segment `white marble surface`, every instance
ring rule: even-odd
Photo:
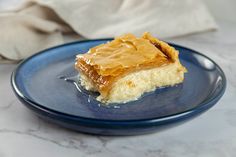
[[[8,65],[0,64],[0,157],[33,157],[52,156],[61,157],[65,156],[88,157],[110,157],[108,156],[119,157],[125,156],[134,157],[140,157],[144,156],[151,157],[181,157],[185,156],[190,157],[236,157],[236,108],[235,104],[236,100],[236,68],[236,21],[221,20],[217,21],[220,27],[218,31],[177,38],[168,40],[191,48],[200,51],[213,59],[221,66],[225,73],[228,81],[226,92],[220,101],[211,109],[199,117],[182,125],[160,132],[147,135],[124,137],[108,137],[88,135],[83,134],[62,128],[56,125],[43,121],[34,115],[16,99],[10,86],[10,74],[17,65]]]

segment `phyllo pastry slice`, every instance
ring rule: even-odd
[[[101,94],[97,99],[100,101],[107,103],[122,103],[138,99],[143,93],[155,90],[157,87],[170,86],[183,82],[186,69],[180,62],[178,56],[178,51],[166,43],[152,36],[148,33],[144,33],[142,37],[138,38],[132,34],[126,34],[116,38],[108,43],[102,44],[92,48],[86,53],[77,55],[76,60],[75,67],[79,72],[79,78],[82,86],[87,90],[97,91]]]

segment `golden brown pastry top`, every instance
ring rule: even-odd
[[[172,53],[168,54],[162,52],[164,49],[162,45],[166,43],[158,40],[153,37],[148,33],[144,33],[143,37],[137,38],[131,34],[127,34],[116,38],[112,41],[92,48],[87,52],[89,53],[77,55],[77,60],[82,60],[88,64],[94,67],[98,74],[104,76],[116,76],[121,74],[124,69],[137,68],[144,65],[155,65],[160,66],[165,63],[168,62],[168,58],[175,60],[175,57],[178,57],[178,51],[173,51]],[[169,52],[169,49],[164,51]]]

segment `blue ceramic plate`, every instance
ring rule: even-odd
[[[13,89],[20,101],[42,118],[49,120],[66,127],[83,132],[88,133],[108,135],[132,135],[148,133],[152,132],[178,124],[194,117],[205,111],[214,105],[220,99],[224,92],[226,87],[226,81],[224,73],[216,63],[209,58],[193,50],[173,44],[170,44],[180,51],[180,59],[183,65],[187,67],[188,73],[186,74],[184,83],[176,86],[163,88],[147,94],[140,99],[136,101],[123,104],[119,104],[115,106],[105,107],[95,99],[94,93],[86,92],[79,92],[72,83],[67,82],[58,78],[61,76],[72,76],[77,74],[74,68],[74,63],[76,54],[87,52],[89,48],[108,41],[112,39],[104,39],[100,40],[90,40],[71,43],[45,50],[30,57],[22,62],[13,73],[11,81]]]

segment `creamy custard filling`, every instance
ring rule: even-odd
[[[159,40],[153,37],[149,33],[145,33],[140,39],[131,34],[127,34],[116,38],[112,41],[105,44],[102,44],[90,49],[88,52],[89,53],[77,55],[75,67],[77,69],[84,75],[88,77],[95,87],[100,94],[104,97],[106,97],[111,89],[113,84],[120,78],[130,73],[139,71],[140,70],[155,68],[164,66],[173,63],[177,62],[184,71],[186,69],[179,63],[178,56],[178,51],[177,51],[166,43]]]

